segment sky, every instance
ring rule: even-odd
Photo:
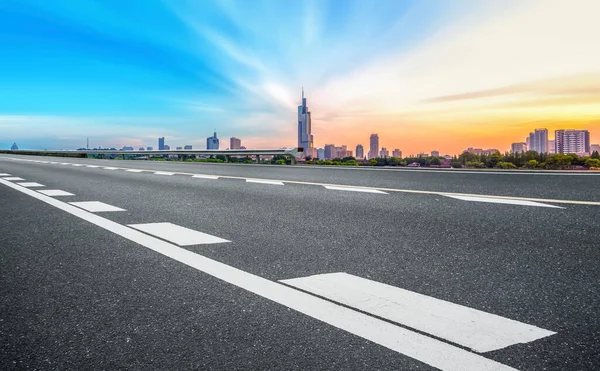
[[[368,147],[369,135],[379,133],[380,144],[390,150],[398,148],[406,155],[438,150],[444,154],[456,154],[469,147],[509,149],[512,142],[521,142],[535,128],[560,129],[589,129],[593,144],[600,140],[600,0],[449,1],[445,0],[256,0],[252,1],[168,0],[1,0],[0,5],[0,148],[9,148],[14,141],[23,149],[72,149],[85,146],[88,136],[92,147],[157,146],[157,138],[163,136],[172,147],[190,144],[201,150],[215,129],[221,141],[221,148],[227,148],[231,136],[239,137],[247,148],[276,148],[297,146],[297,111],[303,86],[312,115],[315,148],[330,144]]]

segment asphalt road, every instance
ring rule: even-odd
[[[0,369],[63,369],[367,370],[458,369],[595,370],[600,362],[600,175],[378,170],[46,158],[0,155],[0,175],[0,193]],[[475,350],[470,345],[482,332],[459,338],[467,320],[477,328],[478,319],[462,316],[446,329],[437,316],[447,302],[495,315],[489,320],[495,323],[499,316],[552,333],[492,350]],[[349,290],[349,303],[339,298],[342,288],[330,295],[293,287],[293,279],[342,272],[368,281],[365,292]],[[428,299],[402,302],[399,291],[388,301],[378,302],[380,289],[379,282],[433,299],[429,321],[415,322]],[[220,243],[181,243],[188,230],[203,232],[196,242],[212,236],[229,241]],[[151,224],[143,233],[129,225],[167,223],[186,228],[158,237],[162,225]],[[83,211],[84,204],[71,203],[97,201],[122,209],[118,211]],[[71,196],[45,196],[46,189],[70,192]],[[489,337],[496,341],[504,330],[500,325]],[[391,317],[408,310],[406,317]],[[19,185],[34,181],[41,186]]]

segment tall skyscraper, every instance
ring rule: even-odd
[[[362,145],[360,144],[359,143],[356,147],[355,154],[356,154],[356,158],[361,159],[365,158],[364,157],[364,149]]]
[[[160,137],[162,138],[158,138],[158,150],[164,150],[165,148],[165,141],[164,137]]]
[[[323,148],[319,148],[317,151],[317,157],[320,161],[321,160],[325,159],[325,153]]]
[[[387,148],[383,147],[382,148],[379,154],[379,157],[384,158],[388,158],[389,156],[389,150],[388,152]]]
[[[555,130],[555,142],[556,154],[567,154],[571,153],[578,154],[590,154],[590,135],[588,130],[572,130]]]
[[[234,149],[240,149],[241,147],[241,141],[240,139],[235,137],[231,137],[230,140],[230,146],[229,148],[233,150]]]
[[[207,143],[206,148],[210,150],[211,149],[219,150],[219,138],[218,140],[217,135],[216,131],[215,131],[212,137],[208,137],[207,139]]]
[[[306,104],[306,99],[304,96],[304,91],[302,88],[302,104],[298,108],[298,146],[305,149],[309,148],[313,148],[313,139],[311,123],[311,114]]]
[[[530,133],[529,138],[528,149],[540,153],[548,153],[548,130],[544,128],[542,129],[535,129],[534,132]]]
[[[398,149],[394,149],[392,153],[392,157],[398,158],[402,158],[402,151]]]
[[[548,140],[548,154],[556,154],[556,140]]]
[[[379,145],[379,139],[378,134],[372,134],[370,137],[370,150],[368,155],[369,159],[378,157]]]

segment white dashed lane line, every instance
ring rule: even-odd
[[[465,201],[476,202],[503,204],[539,207],[554,208],[565,209],[562,207],[537,202],[520,200],[502,199],[500,198],[484,197],[464,196],[449,195],[445,196],[448,197]]]
[[[45,186],[39,183],[33,182],[25,182],[23,183],[18,183],[18,185],[25,187],[43,187]]]
[[[105,167],[102,169],[109,170],[116,170],[119,168],[113,167]]]
[[[41,193],[47,196],[76,196],[73,194],[65,191],[59,190],[38,190],[37,192]]]
[[[215,180],[220,178],[218,177],[220,176],[211,175],[195,174],[197,175],[193,175],[192,178],[209,179]]]
[[[157,171],[152,174],[156,175],[160,175],[171,176],[175,174],[176,173],[169,172]]]
[[[148,223],[144,224],[131,224],[128,226],[162,239],[163,239],[181,246],[186,246],[204,244],[225,243],[230,241],[214,236],[187,228],[170,223]]]
[[[280,181],[276,181],[259,179],[246,179],[246,182],[249,183],[265,184],[272,185],[284,185],[284,183]]]
[[[101,166],[95,165],[86,165],[86,167],[91,168],[98,168]]]
[[[91,212],[108,212],[123,211],[127,211],[121,208],[110,205],[102,202],[96,201],[84,201],[82,202],[68,202],[70,204],[88,211]]]
[[[140,173],[144,171],[145,170],[135,169],[127,169],[126,172]]]
[[[389,194],[389,193],[378,190],[379,189],[365,188],[348,187],[342,186],[324,186],[326,189],[331,190],[345,191],[358,192],[368,193],[383,194]]]

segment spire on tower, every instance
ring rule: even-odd
[[[302,97],[304,100],[304,90],[302,85]]]

